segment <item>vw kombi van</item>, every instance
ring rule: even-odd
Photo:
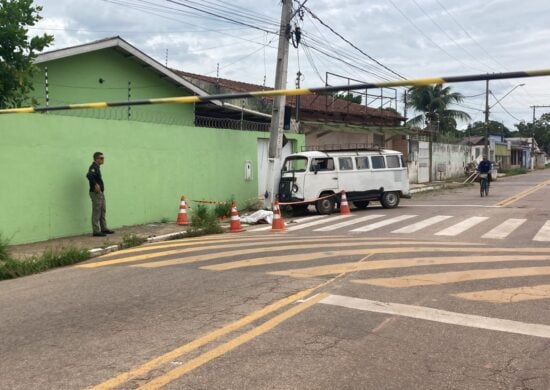
[[[315,205],[317,212],[321,214],[331,214],[339,201],[341,191],[345,191],[348,201],[353,202],[354,206],[361,209],[366,208],[370,201],[379,201],[384,208],[394,208],[398,206],[401,198],[410,198],[407,166],[401,153],[397,151],[384,149],[372,149],[368,150],[340,151],[308,151],[292,154],[286,157],[283,164],[279,186],[279,201],[292,203],[293,209],[301,209],[306,208],[311,204]]]

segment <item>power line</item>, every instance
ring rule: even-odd
[[[412,0],[414,3],[429,20],[442,32],[446,35],[446,37],[458,47],[460,48],[475,61],[480,63],[488,68],[492,68],[491,67],[477,59],[476,57],[463,46],[454,39],[447,31],[448,30],[443,29],[437,21],[425,11],[425,10],[416,0]]]
[[[355,49],[380,66],[402,79],[405,79],[405,77],[394,71],[371,56],[362,50],[337,32],[318,17],[307,7],[304,6],[304,8],[311,16],[317,20],[324,26]]]
[[[465,63],[460,59],[450,53],[434,41],[419,27],[414,23],[410,17],[406,14],[395,4],[393,0],[388,0],[397,11],[419,32],[431,43],[438,48],[448,56],[453,59],[465,66],[471,68],[471,66]]]
[[[522,121],[519,119],[513,115],[504,107],[500,101],[501,100],[497,100],[497,104],[510,116],[519,122]],[[489,91],[492,96],[496,99],[498,98],[491,92],[493,91]]]
[[[168,2],[188,8],[195,10],[199,12],[214,16],[221,19],[234,23],[250,27],[251,28],[270,33],[274,33],[274,32],[261,27],[257,26],[228,17],[223,15],[217,14],[213,12],[195,7],[189,4],[174,0],[165,0]]]

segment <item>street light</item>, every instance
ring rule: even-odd
[[[494,107],[495,105],[499,103],[507,96],[515,90],[516,88],[525,86],[525,83],[518,84],[516,85],[504,95],[493,104],[494,105],[489,106],[489,80],[486,80],[486,98],[485,121],[485,125],[484,156],[485,154],[489,160],[489,149],[488,144],[489,130],[488,132],[489,126],[489,115],[490,109]]]

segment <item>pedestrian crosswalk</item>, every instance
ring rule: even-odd
[[[543,242],[550,242],[550,221],[529,221],[525,218],[480,217],[476,216],[471,217],[446,215],[439,215],[424,217],[412,214],[406,214],[395,216],[389,216],[385,214],[355,214],[350,215],[320,216],[311,216],[296,219],[287,224],[287,232],[309,229],[314,232],[361,233],[376,231],[381,231],[401,235],[427,232],[432,235],[446,237],[456,237],[469,232],[478,232],[477,236],[485,240],[503,240],[510,237],[515,233],[520,231],[531,235],[532,241]],[[249,232],[265,232],[270,230],[271,226],[250,227]]]
[[[96,260],[77,265],[81,269],[95,269],[122,266],[139,272],[166,269],[170,272],[188,272],[188,267],[200,272],[251,272],[296,279],[324,279],[328,281],[346,275],[349,283],[366,288],[403,290],[452,285],[449,289],[450,295],[463,300],[504,303],[550,299],[550,285],[543,283],[550,274],[550,246],[514,247],[489,246],[485,243],[467,242],[456,240],[424,240],[408,238],[402,235],[451,221],[450,226],[443,226],[438,230],[453,234],[489,221],[490,217],[481,221],[479,217],[461,218],[444,215],[414,221],[416,214],[386,219],[386,226],[409,220],[407,226],[392,230],[398,234],[388,237],[372,237],[357,235],[313,235],[299,236],[275,234],[258,234],[226,235],[187,239],[148,245],[106,255]],[[509,218],[487,232],[487,236],[499,239],[526,224],[527,220]],[[544,224],[537,234],[539,239],[550,224]],[[370,219],[381,228],[381,215]],[[334,219],[340,225],[353,216]],[[505,287],[494,289],[500,283]],[[457,225],[453,232],[449,229]]]

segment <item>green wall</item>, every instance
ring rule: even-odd
[[[269,138],[269,133],[164,125],[127,121],[103,120],[44,114],[0,115],[0,233],[14,244],[91,232],[90,219],[91,207],[85,175],[96,150],[106,154],[102,171],[106,185],[107,219],[110,226],[115,229],[121,226],[157,222],[164,218],[175,220],[178,212],[180,195],[186,195],[191,199],[227,200],[233,195],[240,204],[258,196],[257,145],[259,138]],[[252,181],[244,181],[244,160],[252,160],[254,171]],[[303,135],[286,134],[299,145],[303,144]]]
[[[131,81],[131,100],[166,97],[194,95],[193,93],[169,80],[147,67],[131,58],[124,57],[122,53],[112,48],[73,56],[38,64],[39,70],[35,73],[33,84],[35,89],[31,96],[35,99],[39,106],[45,106],[45,81],[44,68],[48,67],[48,77],[49,105],[61,105],[79,103],[111,101],[128,101],[128,81]],[[164,123],[184,125],[193,125],[194,118],[193,105],[187,104],[176,105],[172,104],[158,105],[132,106],[130,119],[158,123]],[[128,111],[127,107],[118,107],[99,110],[71,110],[54,112],[58,115],[81,116],[102,119],[126,119]]]

